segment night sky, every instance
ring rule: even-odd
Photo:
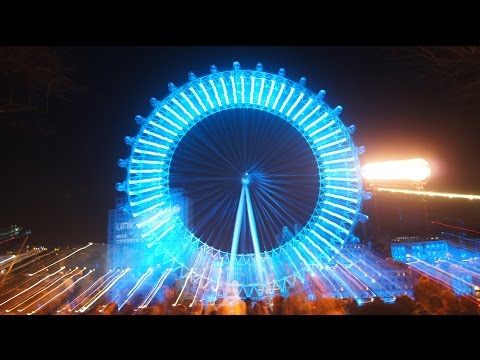
[[[480,121],[480,106],[476,106],[477,99],[458,94],[458,83],[476,80],[463,78],[447,82],[416,58],[404,59],[389,47],[263,47],[118,47],[98,46],[57,48],[67,62],[75,66],[73,77],[79,88],[68,101],[51,98],[48,114],[0,114],[0,146],[2,158],[0,229],[16,223],[32,231],[32,243],[51,245],[82,244],[88,242],[107,242],[108,209],[114,207],[116,194],[115,183],[125,180],[124,170],[117,167],[117,159],[129,157],[129,148],[123,142],[124,135],[135,136],[139,128],[134,119],[137,114],[147,116],[151,110],[150,97],[161,99],[168,94],[167,83],[184,84],[187,80],[187,72],[192,71],[201,76],[208,73],[210,64],[216,64],[219,70],[232,69],[232,61],[239,60],[243,69],[251,69],[261,60],[266,71],[275,73],[283,66],[289,79],[297,80],[302,76],[307,77],[307,87],[317,93],[321,88],[327,91],[326,101],[330,106],[343,105],[341,117],[346,126],[354,124],[358,127],[353,137],[357,146],[365,145],[367,150],[361,158],[361,163],[423,156],[431,165],[433,174],[427,190],[480,194],[480,160],[478,156]]]

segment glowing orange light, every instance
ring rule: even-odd
[[[362,176],[369,181],[404,181],[419,182],[427,180],[431,175],[431,170],[427,161],[420,158],[390,161],[371,163],[364,165],[362,169]]]

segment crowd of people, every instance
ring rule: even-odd
[[[407,295],[401,295],[395,298],[394,302],[388,303],[380,298],[364,299],[360,302],[352,298],[335,298],[322,296],[321,292],[316,293],[315,300],[311,299],[301,287],[292,289],[287,296],[277,294],[270,298],[252,300],[251,298],[240,298],[234,287],[229,288],[224,295],[211,302],[193,301],[187,298],[179,302],[174,286],[163,285],[159,299],[147,307],[135,309],[133,304],[135,300],[128,302],[119,310],[118,303],[110,303],[92,310],[89,314],[120,315],[130,315],[134,314],[143,315],[480,315],[479,300],[470,295],[456,296],[452,290],[426,276],[421,276],[416,285],[413,298]]]

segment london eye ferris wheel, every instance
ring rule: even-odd
[[[345,242],[358,240],[353,233],[357,222],[367,218],[360,212],[364,196],[358,155],[364,152],[364,147],[356,147],[351,136],[355,129],[354,125],[346,127],[340,118],[342,107],[331,108],[324,100],[325,90],[314,93],[306,88],[306,79],[302,77],[298,82],[286,78],[284,68],[275,74],[264,71],[262,63],[257,64],[255,70],[242,70],[238,62],[234,62],[232,70],[220,71],[212,64],[209,74],[201,77],[189,72],[187,83],[177,87],[172,83],[167,84],[171,93],[162,100],[151,99],[152,111],[147,117],[137,116],[136,120],[140,127],[138,135],[124,138],[132,150],[128,159],[119,161],[119,165],[127,170],[126,181],[117,184],[117,190],[126,192],[130,209],[146,247],[154,252],[160,264],[178,269],[181,277],[200,288],[216,292],[221,288],[234,284],[244,297],[255,297],[277,289],[283,291],[332,264]],[[189,209],[182,209],[177,200],[178,192],[190,202]]]

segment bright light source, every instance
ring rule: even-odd
[[[431,170],[427,161],[420,158],[413,158],[415,159],[400,160],[371,163],[364,165],[362,169],[362,176],[369,181],[406,181],[419,182],[427,180],[431,175]]]

